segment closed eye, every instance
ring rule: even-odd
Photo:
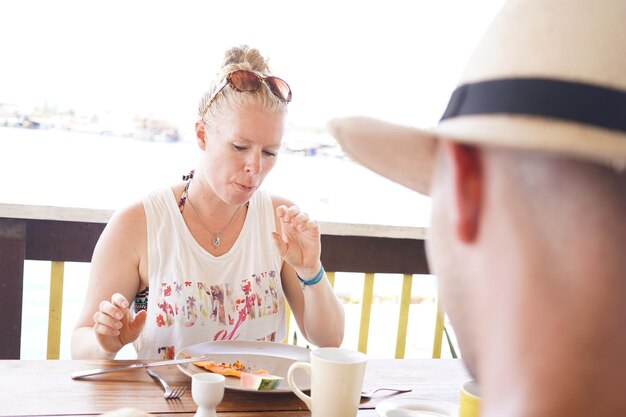
[[[247,147],[237,145],[235,144],[233,144],[233,148],[237,151],[242,151],[248,148],[245,148]]]
[[[275,157],[279,154],[277,152],[265,151],[263,151],[264,154],[271,157]]]

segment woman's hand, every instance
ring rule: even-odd
[[[146,311],[141,311],[133,317],[131,312],[129,303],[122,294],[117,293],[112,296],[110,301],[106,300],[101,302],[99,306],[99,310],[93,315],[94,323],[93,327],[95,336],[102,349],[108,353],[117,353],[123,346],[136,340],[144,326],[147,314]]]
[[[306,280],[314,277],[320,269],[321,265],[320,259],[321,253],[320,231],[318,223],[310,219],[306,213],[302,213],[297,206],[288,207],[281,205],[276,210],[276,214],[280,220],[282,236],[273,231],[273,238],[281,256],[285,261],[294,268],[299,276]]]

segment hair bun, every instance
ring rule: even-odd
[[[231,48],[227,50],[224,56],[223,67],[223,72],[225,73],[240,69],[246,69],[261,73],[268,73],[270,72],[267,60],[263,57],[258,49],[252,48],[246,45],[242,45],[240,46]]]

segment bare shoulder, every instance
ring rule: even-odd
[[[131,249],[138,255],[144,252],[147,237],[146,226],[146,217],[142,201],[138,201],[116,211],[107,224],[99,241],[99,245],[113,246],[121,250],[127,250]]]
[[[107,224],[97,243],[92,257],[90,273],[92,279],[95,283],[96,299],[108,299],[113,292],[121,292],[128,299],[139,289],[145,287],[147,274],[146,254],[147,244],[146,218],[142,202],[140,201],[117,210]]]
[[[146,222],[146,217],[144,207],[142,201],[138,201],[116,211],[110,220],[107,226],[110,226],[115,229],[121,228],[128,232],[141,230],[145,230]]]
[[[107,227],[113,233],[126,241],[127,243],[143,249],[147,239],[147,223],[146,214],[142,200],[139,200],[116,211],[111,218]],[[171,190],[178,201],[184,189],[185,183],[181,183],[171,187]]]

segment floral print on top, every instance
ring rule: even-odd
[[[181,325],[185,327],[204,326],[210,324],[218,324],[224,327],[210,336],[209,340],[234,340],[238,338],[237,330],[243,322],[278,313],[279,309],[279,295],[277,291],[277,276],[276,271],[268,271],[243,279],[236,285],[226,283],[218,285],[209,285],[203,282],[185,281],[181,280],[163,281],[157,299],[158,312],[156,316],[156,323],[158,327],[170,327],[176,325]]]

